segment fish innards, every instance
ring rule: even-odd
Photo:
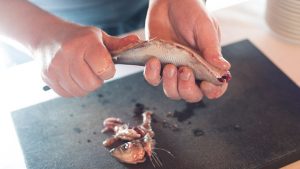
[[[102,133],[107,132],[113,132],[113,136],[103,141],[103,145],[108,148],[112,147],[116,143],[121,141],[126,142],[116,147],[110,149],[110,154],[121,162],[131,164],[135,164],[142,163],[146,161],[146,156],[148,156],[151,162],[154,167],[160,167],[163,165],[161,161],[153,150],[159,148],[155,148],[155,141],[153,138],[155,134],[154,133],[151,126],[151,117],[153,113],[150,111],[145,111],[142,115],[144,121],[140,125],[132,127],[125,123],[121,119],[114,117],[110,117],[105,119],[103,123],[104,127],[102,130]],[[173,156],[169,151],[162,149],[166,152]]]

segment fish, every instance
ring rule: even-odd
[[[146,158],[145,157],[146,153],[145,151],[141,140],[134,140],[129,142],[128,142],[121,145],[117,147],[110,150],[110,154],[114,157],[120,161],[124,163],[133,164],[141,163],[145,162]]]
[[[147,133],[143,138],[134,140],[124,143],[117,147],[110,150],[110,154],[121,162],[131,164],[135,164],[142,163],[146,161],[146,156],[148,156],[151,161],[152,164],[155,168],[155,162],[157,166],[162,166],[162,163],[155,152],[153,150],[155,146],[155,140],[151,137],[149,133]]]
[[[117,50],[111,51],[112,58],[115,64],[137,65],[144,66],[151,57],[155,57],[159,59],[162,65],[173,64],[178,67],[182,66],[186,66],[190,67],[193,71],[196,80],[201,80],[207,81],[215,85],[220,86],[224,83],[228,82],[231,78],[230,72],[226,70],[222,70],[210,64],[201,56],[193,50],[183,45],[173,42],[160,39],[153,39],[149,40],[143,41],[142,40],[136,43],[132,43]]]
[[[151,121],[153,113],[152,111],[145,111],[142,115],[144,121],[140,125],[133,127],[128,127],[128,125],[123,123],[121,119],[114,117],[109,117],[105,119],[103,123],[104,129],[102,132],[112,131],[115,134],[111,137],[106,139],[102,144],[106,147],[111,147],[115,143],[119,141],[128,141],[116,147],[109,150],[111,156],[112,156],[121,162],[129,164],[136,164],[145,162],[147,157],[149,158],[154,168],[163,166],[162,162],[155,151],[156,150],[160,150],[166,152],[174,158],[176,157],[169,151],[165,149],[155,147],[156,142],[153,138],[155,134],[151,126]]]
[[[139,125],[134,127],[129,127],[128,124],[124,124],[121,119],[114,117],[109,117],[104,120],[103,125],[104,127],[101,132],[103,133],[106,132],[111,131],[115,134],[113,136],[103,141],[103,145],[106,147],[110,147],[111,146],[116,142],[120,140],[125,140],[130,141],[144,137],[148,133],[150,137],[154,137],[154,133],[151,127],[151,120],[152,112],[150,111],[145,111],[142,116],[143,116],[143,120],[142,124]]]

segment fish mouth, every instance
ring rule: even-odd
[[[111,148],[113,149],[109,150],[110,154],[114,157],[122,161],[123,161],[120,157],[121,154],[119,153],[123,153],[117,150],[119,149],[115,148]]]
[[[232,78],[231,74],[228,70],[222,77],[218,78],[217,78],[219,82],[225,83],[223,82],[229,82]]]
[[[110,153],[113,153],[115,150],[115,148],[111,148],[113,149],[109,150]]]

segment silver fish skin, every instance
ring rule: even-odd
[[[158,58],[163,65],[168,64],[173,64],[178,67],[181,66],[187,66],[191,68],[197,80],[202,80],[207,81],[219,86],[227,82],[231,79],[230,71],[225,71],[211,65],[205,60],[197,53],[191,49],[187,47],[177,43],[163,40],[159,39],[152,39],[154,40],[142,41],[136,43],[130,44],[116,51],[111,51],[114,63],[118,64],[137,65],[144,65],[152,57]]]

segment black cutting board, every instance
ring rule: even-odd
[[[23,151],[28,169],[72,169],[126,169],[153,168],[148,159],[144,164],[134,165],[125,165],[115,160],[101,144],[108,135],[100,133],[103,120],[109,116],[116,116],[133,125],[138,123],[141,119],[132,117],[136,103],[141,103],[155,112],[155,122],[153,126],[156,136],[157,146],[169,150],[176,156],[175,160],[166,153],[156,150],[163,163],[164,168],[185,169],[237,169],[276,168],[300,159],[300,89],[277,68],[256,48],[247,39],[224,47],[223,54],[232,64],[232,71],[233,78],[225,95],[217,100],[205,100],[197,104],[187,104],[182,101],[170,101],[163,95],[161,87],[152,87],[146,84],[141,73],[136,74],[105,84],[102,89],[83,98],[67,99],[59,98],[14,112],[12,115]],[[186,114],[178,119],[166,116],[167,112],[175,112],[182,112],[186,110]],[[165,124],[163,120],[170,124],[176,124],[180,127],[179,131],[174,131]],[[192,115],[189,119],[184,119],[188,115]]]

